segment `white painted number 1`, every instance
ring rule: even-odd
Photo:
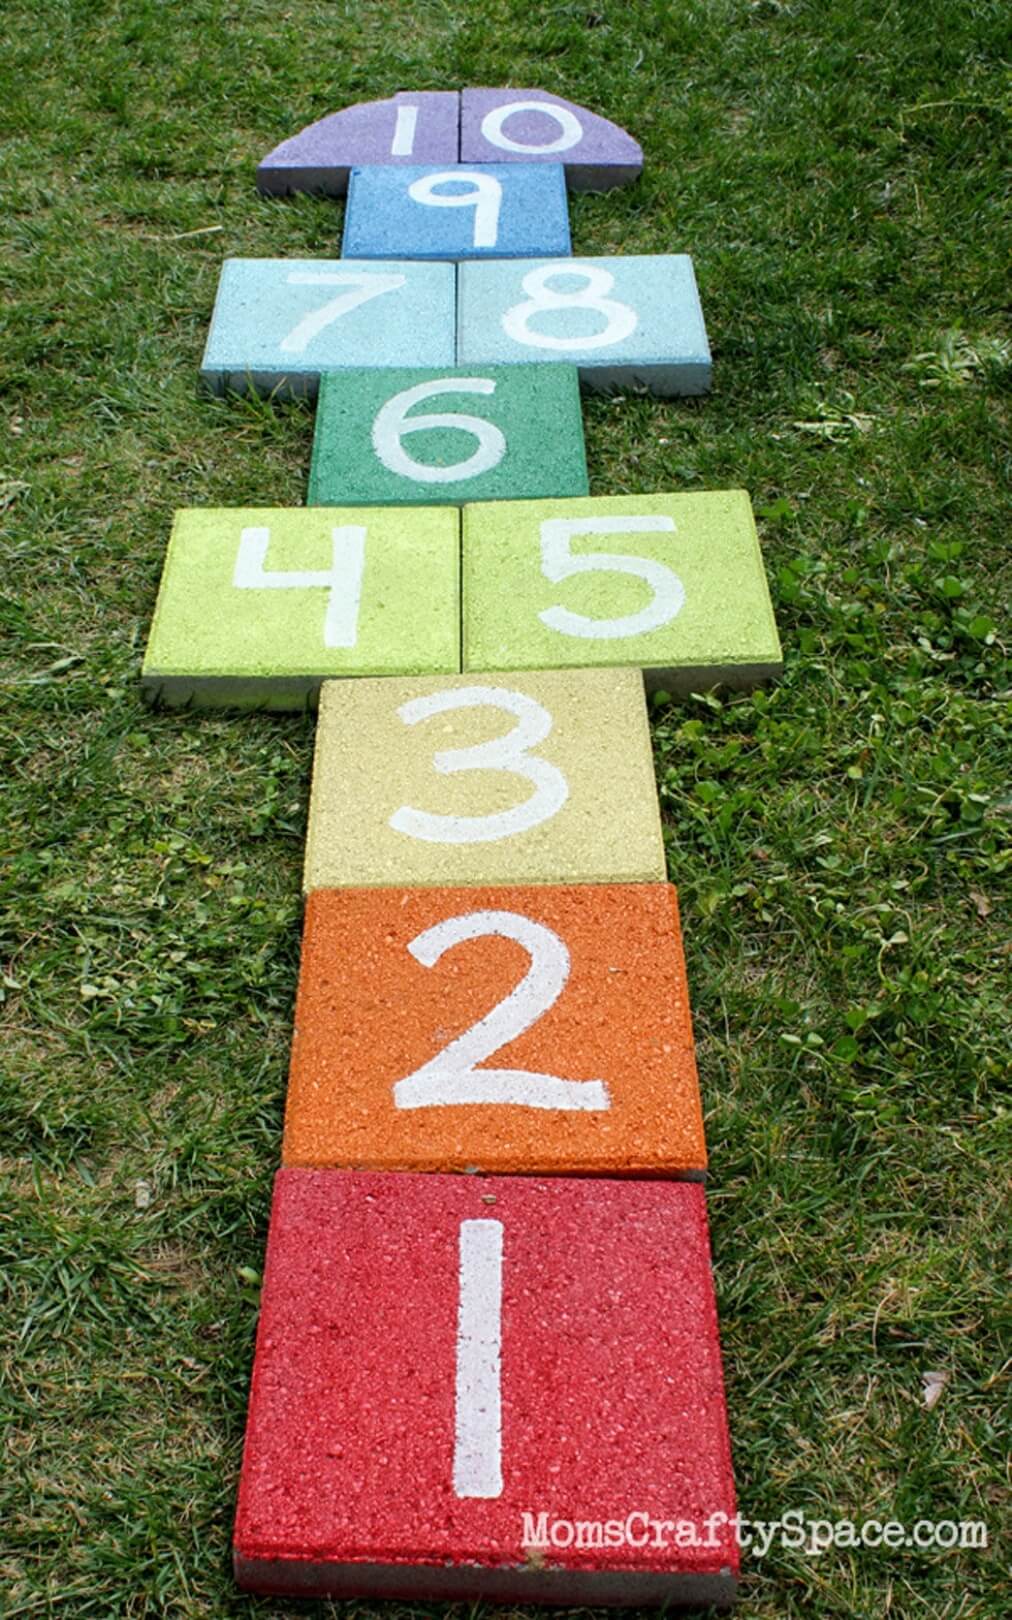
[[[554,816],[568,800],[568,786],[565,776],[554,764],[527,752],[546,739],[553,727],[552,716],[543,706],[524,694],[505,688],[475,685],[436,692],[407,702],[396,711],[407,726],[458,709],[489,706],[513,715],[517,723],[507,734],[465,748],[442,750],[433,756],[434,771],[444,775],[473,770],[505,771],[533,783],[535,791],[520,805],[482,816],[436,814],[402,805],[389,819],[390,827],[415,839],[440,844],[467,844],[495,841],[520,833]]]
[[[503,1224],[493,1219],[462,1220],[459,1233],[458,1307],[455,1391],[455,1437],[453,1467],[453,1488],[459,1498],[493,1499],[502,1494],[502,1420],[501,1397]]]
[[[397,290],[406,283],[405,275],[350,270],[317,272],[301,271],[290,272],[286,278],[288,285],[341,286],[349,289],[303,316],[280,342],[279,347],[283,353],[302,354],[319,334],[343,315],[381,294]]]
[[[486,378],[455,376],[418,384],[395,395],[385,403],[374,420],[371,437],[376,456],[388,470],[419,483],[445,483],[472,478],[495,468],[506,454],[506,441],[500,429],[491,422],[469,415],[454,413],[425,413],[409,418],[406,413],[415,405],[435,396],[462,393],[490,396],[495,393],[496,381]],[[470,457],[447,466],[432,465],[416,461],[404,448],[403,441],[408,435],[431,429],[451,428],[473,435],[479,442]]]
[[[349,525],[332,528],[332,562],[329,571],[268,570],[265,566],[270,540],[269,527],[247,527],[242,530],[233,573],[233,587],[239,589],[299,589],[319,587],[329,588],[322,645],[327,648],[352,648],[356,646],[360,603],[365,565],[366,527]]]
[[[408,187],[408,194],[413,201],[429,206],[444,207],[469,207],[474,209],[473,244],[474,248],[494,248],[498,239],[498,222],[502,199],[502,186],[493,176],[476,171],[456,169],[438,172],[419,177]],[[468,190],[450,192],[435,189],[450,184],[458,185],[462,183],[469,185]]]
[[[636,613],[612,619],[594,619],[555,605],[538,614],[544,624],[563,635],[593,640],[621,638],[645,634],[673,621],[685,603],[685,591],[680,577],[657,560],[608,552],[593,552],[575,556],[570,549],[572,538],[583,535],[675,532],[674,520],[664,515],[643,515],[544,520],[541,525],[542,573],[556,584],[576,574],[606,572],[627,574],[645,581],[652,593],[652,602]]]
[[[602,1080],[564,1080],[553,1075],[520,1069],[478,1068],[478,1064],[531,1028],[556,1003],[570,976],[570,953],[561,938],[546,926],[514,912],[487,910],[449,917],[419,934],[406,948],[427,969],[435,966],[447,950],[469,941],[493,935],[517,942],[531,958],[528,971],[510,994],[485,1016],[441,1050],[435,1057],[393,1086],[395,1107],[402,1109],[477,1104],[505,1104],[559,1111],[596,1111],[610,1108],[609,1090]]]

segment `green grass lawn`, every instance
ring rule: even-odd
[[[738,1487],[749,1517],[985,1519],[989,1551],[834,1550],[815,1560],[783,1548],[745,1561],[740,1614],[754,1620],[799,1616],[962,1620],[1002,1614],[1000,1336],[1008,1151],[998,1091],[1007,1072],[1008,673],[1005,658],[1009,341],[999,314],[1010,244],[1002,197],[1002,5],[868,0],[554,5],[544,23],[514,0],[478,4],[59,0],[7,0],[0,123],[6,130],[1,378],[5,924],[0,959],[4,1264],[0,1492],[0,1612],[6,1617],[295,1616],[306,1606],[242,1599],[230,1583],[229,1541],[272,1175],[278,1160],[299,935],[299,882],[313,726],[310,719],[152,714],[139,701],[138,673],[173,508],[186,505],[298,505],[304,498],[313,423],[305,409],[202,398],[196,374],[222,257],[335,254],[339,210],[323,200],[257,198],[256,159],[314,116],[400,87],[541,86],[609,114],[642,140],[647,168],[637,187],[571,204],[576,253],[692,252],[714,351],[714,392],[706,401],[587,400],[585,416],[594,494],[746,486],[759,515],[786,657],[785,678],[765,694],[656,706],[654,734],[672,877],[681,892],[712,1168],[709,1195]],[[937,1405],[922,1404],[923,1373],[948,1376]]]

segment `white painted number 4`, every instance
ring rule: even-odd
[[[248,590],[326,588],[329,592],[324,622],[323,645],[327,648],[354,648],[357,642],[359,612],[365,564],[366,527],[356,525],[332,527],[332,559],[330,570],[269,570],[265,567],[271,532],[267,527],[247,527],[242,530],[233,575],[233,588]]]

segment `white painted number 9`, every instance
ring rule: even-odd
[[[411,700],[396,711],[407,726],[456,709],[490,706],[515,716],[517,723],[507,734],[470,747],[438,751],[433,758],[434,769],[441,775],[473,770],[509,772],[534,784],[535,791],[524,802],[510,809],[481,816],[440,815],[402,805],[389,819],[389,827],[410,837],[430,843],[463,845],[501,840],[529,829],[554,816],[568,800],[568,785],[562,772],[547,760],[530,756],[528,751],[547,738],[552,728],[552,717],[545,708],[527,695],[505,688],[478,685],[441,691]]]
[[[425,175],[415,180],[408,188],[408,195],[415,201],[424,205],[442,207],[474,207],[473,244],[474,248],[494,248],[498,239],[498,223],[502,197],[502,186],[493,176],[470,170],[456,169]],[[457,185],[469,182],[470,189],[460,192],[437,191],[436,188],[450,183]]]
[[[612,345],[630,336],[639,323],[636,311],[626,304],[608,297],[614,286],[614,276],[599,266],[550,263],[529,272],[521,282],[522,290],[529,295],[527,301],[514,305],[503,314],[501,324],[506,334],[519,344],[558,351],[590,350]],[[589,335],[552,335],[531,329],[530,322],[536,315],[555,310],[589,311],[606,318],[603,329]],[[556,291],[549,285],[551,281],[581,276],[586,284],[581,290],[567,293]]]
[[[506,452],[506,440],[497,425],[477,417],[454,413],[428,413],[408,418],[407,413],[413,406],[433,396],[460,393],[492,395],[497,384],[490,378],[454,377],[421,383],[399,393],[388,400],[377,414],[372,427],[372,444],[378,458],[389,471],[419,483],[446,483],[473,478],[494,468],[501,462]],[[473,435],[479,443],[470,457],[448,466],[433,466],[417,461],[404,448],[403,439],[410,434],[426,430],[450,428]]]

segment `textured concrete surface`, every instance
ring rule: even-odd
[[[571,245],[565,176],[561,164],[488,164],[481,166],[362,167],[352,171],[344,220],[342,257],[370,259],[450,259],[569,255]]]
[[[674,692],[701,690],[720,684],[742,689],[782,672],[782,656],[750,500],[744,491],[728,491],[474,505],[463,509],[464,669],[476,671],[616,664],[643,666],[649,685]]]
[[[346,192],[350,170],[357,165],[384,163],[394,165],[457,163],[459,152],[459,92],[404,91],[386,100],[359,103],[325,116],[279,144],[258,164],[257,183],[260,192],[279,195],[302,191],[340,196]]]
[[[585,670],[513,674],[506,678],[466,677],[324,683],[321,698],[306,849],[305,888],[664,881],[665,865],[642,680],[638,670]]]
[[[461,264],[458,273],[458,365],[466,367],[480,363],[566,360],[578,366],[582,382],[593,388],[641,387],[661,396],[704,393],[710,385],[711,359],[691,258],[684,255],[629,256],[561,260],[536,259]]]
[[[643,167],[642,149],[623,128],[575,103],[540,90],[473,88],[463,91],[461,110],[461,160],[466,163],[535,162],[563,162],[571,189],[600,191],[636,180]]]
[[[235,1533],[235,1566],[241,1585],[266,1592],[495,1597],[524,1601],[648,1603],[725,1600],[732,1596],[738,1553],[726,1524],[735,1507],[703,1190],[689,1183],[356,1173],[285,1169],[276,1182]],[[619,1546],[566,1545],[566,1523],[599,1523]]]
[[[480,501],[587,494],[588,484],[578,377],[573,366],[488,366],[474,372],[398,368],[329,373],[321,380],[308,494],[309,505],[351,502],[393,504]]]
[[[396,365],[453,366],[455,357],[455,266],[448,264],[395,261],[228,259],[224,261],[201,369],[201,379],[212,392],[249,391],[315,397],[321,373],[341,368]]]
[[[540,1174],[701,1175],[706,1158],[676,891],[665,884],[457,889],[315,890],[307,900],[283,1151],[285,1165],[386,1170],[469,1170]],[[492,1048],[473,1065],[466,1033],[513,995],[513,1015],[481,1045]]]
[[[300,708],[313,698],[323,678],[334,676],[440,673],[459,669],[459,521],[456,511],[416,507],[407,517],[386,509],[352,507],[319,509],[191,509],[176,513],[142,672],[142,687],[149,698],[174,705]]]

